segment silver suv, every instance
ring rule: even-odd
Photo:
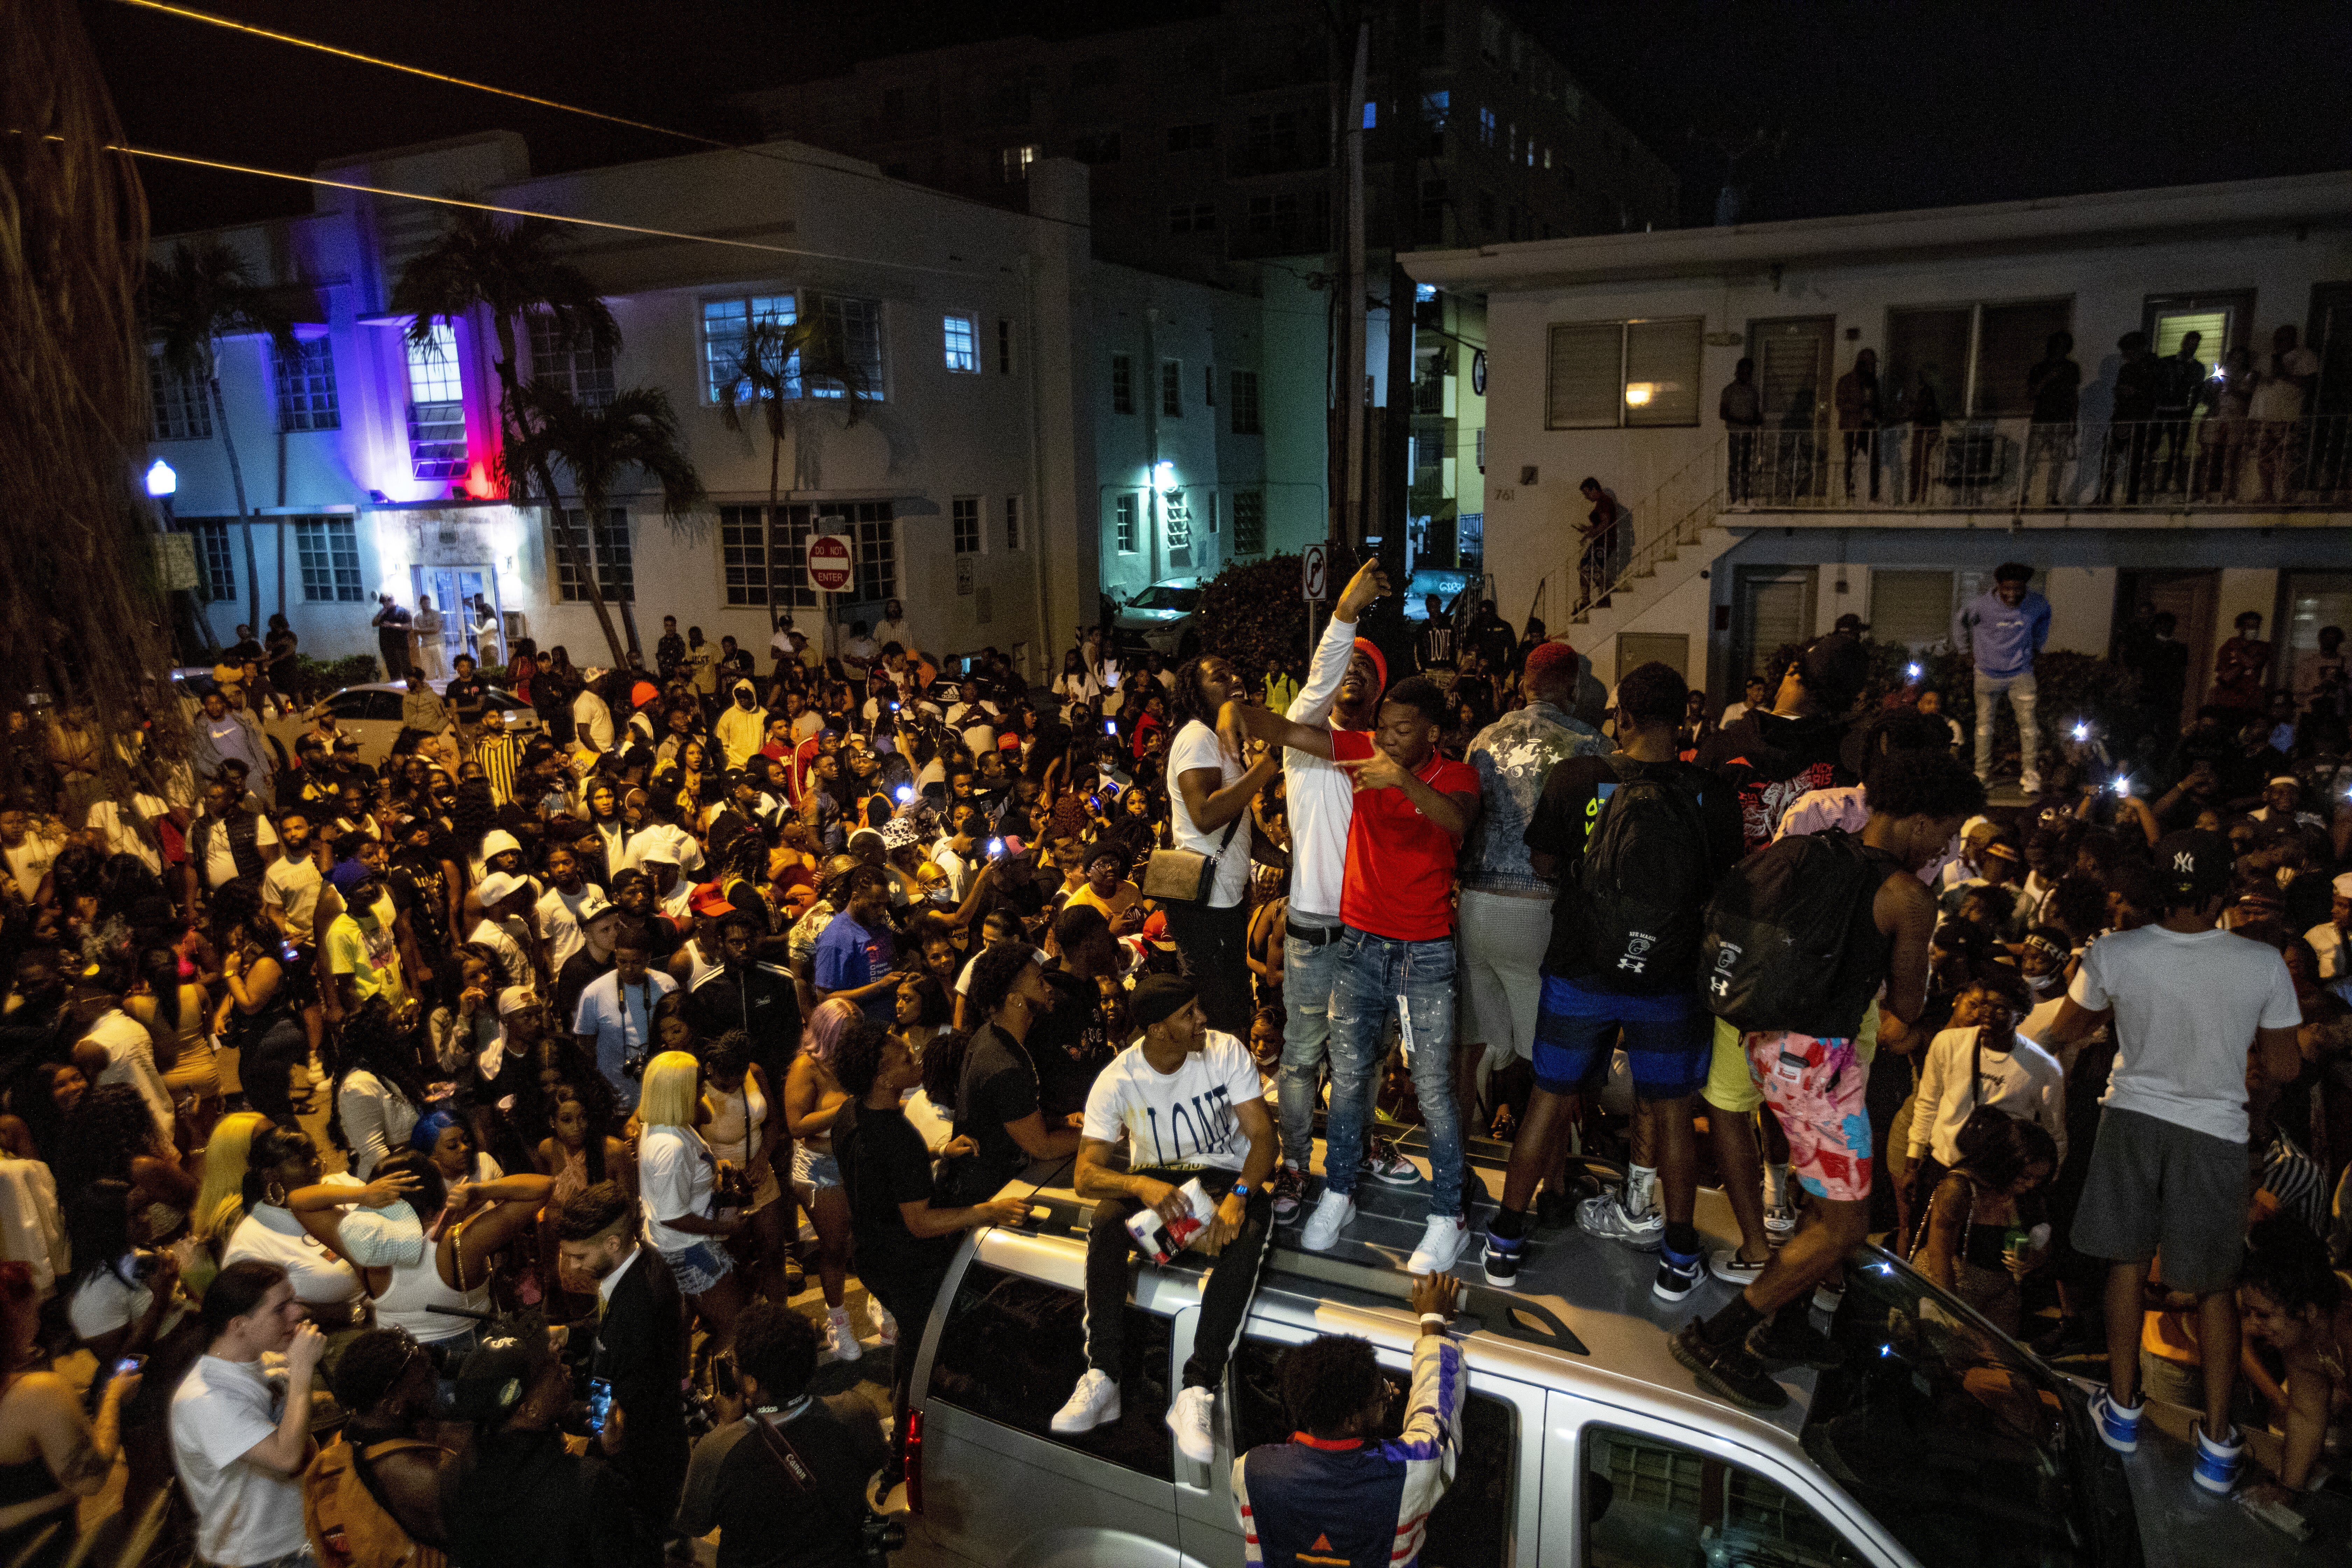
[[[1853,1275],[1831,1327],[1847,1359],[1838,1371],[1782,1374],[1791,1403],[1774,1416],[1753,1415],[1698,1392],[1665,1348],[1670,1331],[1729,1299],[1720,1283],[1671,1308],[1651,1295],[1653,1258],[1575,1232],[1538,1237],[1513,1290],[1465,1285],[1462,1325],[1471,1384],[1464,1449],[1451,1491],[1431,1516],[1422,1561],[1434,1568],[1537,1563],[1609,1568],[2135,1568],[2142,1563],[2238,1564],[2319,1559],[2229,1504],[2193,1498],[2180,1444],[2147,1438],[2128,1462],[2105,1448],[2087,1418],[2082,1392],[1897,1259],[1874,1249]],[[1010,1568],[1188,1568],[1244,1560],[1228,1479],[1234,1452],[1288,1437],[1275,1369],[1284,1350],[1322,1332],[1362,1335],[1402,1386],[1416,1327],[1400,1265],[1420,1230],[1419,1195],[1360,1187],[1363,1214],[1331,1254],[1273,1248],[1218,1402],[1216,1462],[1198,1467],[1176,1453],[1162,1416],[1198,1321],[1198,1270],[1140,1266],[1128,1310],[1121,1420],[1076,1438],[1052,1436],[1047,1424],[1083,1372],[1083,1271],[1087,1210],[1065,1186],[1037,1185],[1031,1222],[968,1239],[922,1332],[910,1421],[910,1541],[901,1562]],[[1702,1194],[1701,1229],[1732,1234],[1720,1193]]]

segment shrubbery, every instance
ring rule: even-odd
[[[1277,658],[1304,658],[1307,625],[1307,605],[1300,593],[1301,557],[1295,553],[1229,566],[1203,586],[1195,614],[1203,648],[1224,654],[1250,690],[1258,689]]]

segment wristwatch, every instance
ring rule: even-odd
[[[1241,1196],[1245,1203],[1253,1188],[1244,1181],[1237,1181],[1230,1190],[1231,1195]]]

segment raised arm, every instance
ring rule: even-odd
[[[1874,912],[1879,930],[1893,938],[1886,989],[1881,1004],[1882,1014],[1891,1014],[1907,1025],[1916,1019],[1924,1006],[1929,969],[1929,944],[1936,919],[1935,899],[1914,875],[1901,871],[1883,882],[1874,899]]]

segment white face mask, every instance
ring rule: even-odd
[[[2056,987],[2063,976],[2059,972],[2053,971],[2043,974],[2025,976],[2028,984],[2036,993],[2045,993]]]

